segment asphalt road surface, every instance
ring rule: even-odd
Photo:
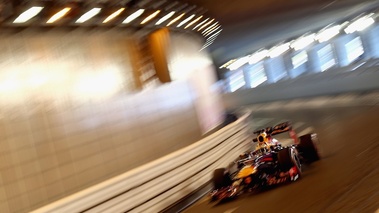
[[[314,131],[318,133],[322,155],[322,160],[304,168],[303,177],[296,182],[280,186],[258,194],[244,194],[232,201],[218,204],[210,203],[206,196],[183,212],[190,213],[212,212],[223,213],[257,212],[261,213],[272,212],[311,212],[343,212],[370,213],[379,212],[379,106],[377,102],[370,105],[320,108],[298,108],[294,110],[255,112],[252,119],[252,128],[259,127],[265,127],[283,120],[291,120],[298,132]]]

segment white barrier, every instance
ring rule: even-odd
[[[56,213],[91,212],[159,212],[192,192],[212,179],[211,178],[214,169],[226,166],[240,154],[250,148],[250,141],[246,121],[249,115],[248,112],[235,122],[225,127],[213,134],[189,146],[142,166],[132,170],[70,196],[33,211],[35,213],[43,213],[52,212]]]

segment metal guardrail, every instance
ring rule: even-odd
[[[181,199],[205,184],[211,179],[212,172],[221,165],[225,165],[233,161],[238,154],[249,149],[251,145],[249,140],[248,127],[246,121],[249,115],[248,112],[233,123],[223,128],[209,136],[189,146],[142,166],[132,170],[89,188],[33,211],[33,213],[43,213],[52,212],[56,213],[91,212],[159,212]]]

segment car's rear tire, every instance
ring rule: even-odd
[[[319,151],[317,146],[318,140],[317,134],[313,133],[309,134],[307,134],[299,137],[300,141],[298,147],[299,152],[300,152],[305,163],[311,163],[320,160],[320,156]]]
[[[216,169],[213,174],[213,184],[215,189],[218,189],[231,185],[232,182],[228,172],[227,172],[225,168],[218,168],[220,169]]]

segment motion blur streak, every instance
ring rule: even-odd
[[[92,9],[86,13],[81,16],[76,22],[77,23],[83,23],[87,21],[96,15],[101,11],[101,8],[94,8]]]
[[[170,26],[171,25],[180,19],[186,14],[184,13],[183,13],[177,17],[167,24],[167,26]]]
[[[48,98],[58,94],[65,95],[82,99],[101,99],[112,95],[119,91],[122,80],[122,74],[114,67],[110,66],[108,67],[104,67],[104,71],[100,71],[95,74],[90,70],[77,73],[71,73],[61,69],[56,69],[52,72],[48,70],[41,70],[37,67],[29,73],[20,72],[16,70],[5,74],[0,81],[0,93],[2,93],[0,100],[4,98],[8,103],[13,102],[21,102],[29,95]]]
[[[39,13],[40,13],[43,8],[44,7],[31,7],[31,8],[24,12],[14,20],[14,23],[23,23],[27,21],[35,16]]]
[[[113,19],[122,13],[125,9],[126,8],[120,8],[120,9],[113,13],[104,20],[103,23],[106,23]]]
[[[173,11],[169,13],[160,19],[156,22],[156,25],[158,25],[165,21],[175,14],[175,12]]]
[[[122,23],[125,24],[132,22],[133,20],[137,18],[143,14],[145,10],[143,9],[139,9],[139,10],[135,12],[126,18]]]
[[[186,29],[194,24],[200,20],[203,16],[200,16],[188,24],[185,28]]]
[[[63,9],[51,17],[47,22],[48,23],[52,23],[60,19],[68,13],[71,9],[72,8],[65,8]]]
[[[193,29],[194,30],[201,26],[202,25],[207,21],[210,19],[208,18],[204,20],[195,26]]]
[[[157,11],[145,18],[141,23],[141,24],[145,24],[146,23],[152,19],[160,13],[160,10],[157,10]]]

